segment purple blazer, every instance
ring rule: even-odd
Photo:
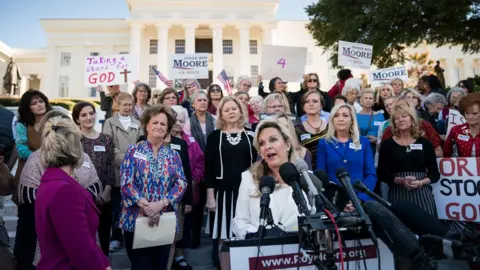
[[[96,234],[99,222],[99,211],[96,207],[92,197],[88,191],[61,169],[57,168],[47,168],[42,177],[36,196],[35,210],[36,230],[41,254],[41,258],[37,266],[36,270],[65,270],[76,269],[105,270],[110,264],[107,258],[96,243]]]
[[[192,179],[192,183],[194,188],[193,191],[193,205],[196,205],[200,203],[200,184],[203,180],[205,171],[205,163],[204,165],[205,159],[204,154],[199,146],[198,142],[196,142],[194,137],[188,135],[182,131],[181,133],[182,139],[186,141],[188,146],[188,150]]]

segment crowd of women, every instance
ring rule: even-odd
[[[433,215],[437,215],[431,184],[440,179],[436,157],[473,157],[480,152],[480,94],[474,93],[469,81],[463,81],[445,94],[435,75],[421,77],[416,88],[406,88],[399,78],[374,89],[362,87],[361,81],[354,78],[348,69],[338,72],[338,82],[327,92],[321,91],[319,79],[316,73],[306,74],[298,92],[287,92],[287,83],[280,78],[271,79],[266,90],[260,81],[258,95],[251,97],[249,90],[256,82],[245,76],[238,78],[236,94],[225,97],[220,86],[212,83],[204,92],[196,80],[185,80],[182,89],[152,90],[148,84],[137,83],[132,94],[120,92],[119,86],[97,87],[101,97],[101,109],[107,112],[102,132],[95,131],[96,107],[87,101],[75,104],[71,117],[52,109],[48,99],[41,91],[29,90],[21,97],[15,139],[19,162],[16,178],[18,213],[18,224],[14,251],[19,269],[110,269],[109,254],[125,246],[132,269],[192,269],[184,257],[184,249],[199,247],[203,226],[212,239],[212,258],[218,268],[230,269],[228,253],[219,252],[223,242],[232,237],[243,238],[259,227],[260,195],[258,184],[262,176],[271,175],[277,182],[270,204],[274,222],[286,230],[295,230],[298,212],[289,187],[279,173],[281,164],[303,158],[311,170],[321,169],[327,172],[331,181],[338,182],[335,173],[338,168],[345,168],[353,181],[360,180],[370,189],[380,193],[388,186],[388,193],[383,194],[389,201],[410,200]],[[148,217],[150,227],[158,225],[164,212],[175,212],[178,219],[174,244],[140,249],[132,249],[136,218],[143,216]],[[446,137],[449,109],[458,109],[467,122],[452,128]],[[367,194],[357,193],[361,201],[372,200]],[[350,203],[345,203],[344,211],[356,211]],[[209,214],[203,221],[205,208]]]

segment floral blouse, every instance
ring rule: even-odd
[[[169,147],[164,145],[159,148],[156,159],[153,155],[152,145],[147,141],[143,141],[129,146],[124,159],[123,163],[120,168],[122,204],[122,209],[119,223],[119,227],[126,231],[134,232],[135,221],[138,216],[145,216],[144,212],[137,206],[138,201],[143,198],[150,202],[161,201],[164,197],[171,203],[165,211],[175,211],[187,187],[187,183],[180,157],[177,152]]]

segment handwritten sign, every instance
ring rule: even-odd
[[[85,86],[90,87],[95,87],[99,85],[119,85],[131,83],[137,79],[136,69],[134,66],[136,61],[132,61],[132,56],[121,54],[122,55],[102,56],[92,56],[86,57],[85,64]]]
[[[373,46],[364,44],[348,42],[344,41],[339,41],[338,50],[338,65],[341,66],[355,67],[359,68],[368,69],[370,68],[373,50]]]
[[[389,83],[392,79],[399,78],[405,83],[409,82],[408,81],[408,74],[407,70],[405,66],[397,66],[399,67],[394,67],[382,69],[378,69],[375,71],[370,71],[369,74],[369,78],[370,82],[373,87],[379,86],[385,83]]]
[[[283,81],[298,82],[303,81],[303,76],[306,64],[307,48],[301,47],[273,46],[274,45],[263,45],[263,51],[261,61],[261,73],[264,78],[280,77]]]
[[[170,75],[172,79],[209,79],[208,70],[208,53],[197,53],[195,54],[176,54],[171,57],[170,62]]]
[[[466,123],[466,122],[465,118],[461,115],[459,111],[453,109],[449,109],[448,122],[446,137],[447,135],[447,138],[452,128],[457,125]]]

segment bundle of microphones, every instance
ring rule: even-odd
[[[396,258],[410,261],[413,269],[438,269],[436,260],[445,258],[457,260],[466,260],[473,263],[480,263],[480,248],[478,244],[467,243],[460,234],[450,231],[448,227],[435,217],[411,202],[403,200],[390,203],[375,193],[369,190],[362,181],[356,181],[352,187],[350,178],[345,169],[339,168],[336,173],[340,185],[329,181],[327,172],[320,170],[310,172],[304,160],[298,159],[295,164],[288,162],[280,166],[280,174],[284,182],[293,188],[292,196],[299,210],[299,234],[306,229],[317,230],[332,229],[324,212],[333,213],[336,225],[340,228],[358,232],[360,228],[369,235],[373,243],[378,247],[377,237],[382,240]],[[269,208],[269,196],[275,189],[275,180],[269,176],[265,176],[260,179],[259,188],[262,194],[261,202],[260,227],[255,237],[278,236],[280,229],[274,225]],[[360,202],[354,190],[369,195],[373,200]],[[349,201],[355,207],[355,212],[342,212]],[[269,229],[276,232],[269,234]],[[304,244],[300,243],[302,247],[309,246]],[[306,199],[303,193],[307,194]]]

